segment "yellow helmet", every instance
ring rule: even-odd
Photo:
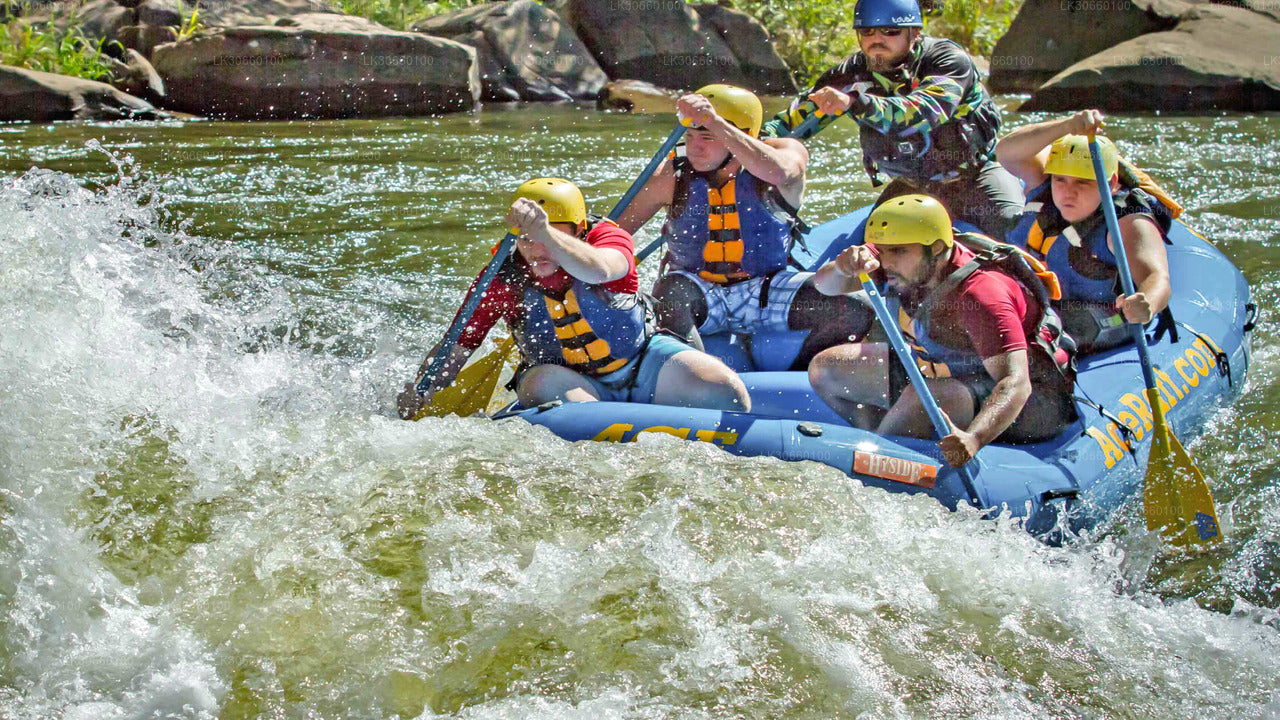
[[[1091,180],[1095,178],[1087,137],[1082,135],[1064,135],[1053,142],[1044,172],[1051,175],[1061,175]],[[1105,171],[1109,179],[1117,174],[1119,153],[1116,147],[1108,138],[1097,136],[1098,143]]]
[[[521,198],[527,198],[536,202],[545,210],[550,223],[569,223],[580,225],[586,221],[587,215],[584,197],[578,187],[569,181],[558,178],[535,178],[526,182],[519,187],[512,198],[512,203]]]
[[[927,195],[911,194],[890,199],[874,209],[868,218],[865,233],[865,242],[880,245],[895,245],[918,244],[928,246],[940,240],[949,248],[953,246],[954,240],[951,219],[945,207],[937,200]]]
[[[720,116],[752,137],[758,137],[763,121],[763,109],[759,98],[752,92],[740,87],[723,84],[711,84],[701,88],[695,93],[707,98]]]

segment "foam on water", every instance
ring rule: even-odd
[[[1279,712],[1280,647],[1273,604],[1240,602],[1233,613],[1214,612],[1147,586],[1154,545],[1139,529],[1058,549],[1045,547],[1008,522],[946,511],[931,501],[864,489],[827,467],[730,456],[706,445],[648,436],[634,445],[569,444],[524,423],[451,418],[405,423],[391,417],[392,392],[415,358],[395,344],[396,327],[374,299],[390,289],[372,279],[319,307],[300,280],[275,274],[241,249],[182,231],[153,182],[136,179],[123,159],[120,179],[93,192],[60,173],[32,170],[0,187],[0,463],[0,598],[6,614],[0,638],[0,716],[20,718],[273,717],[538,718],[1258,716]],[[1242,498],[1264,505],[1256,538],[1274,537],[1280,525],[1275,496]]]

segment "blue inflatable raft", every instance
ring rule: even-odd
[[[815,395],[804,372],[785,372],[803,338],[792,335],[753,338],[749,351],[732,338],[706,338],[707,348],[741,373],[753,399],[751,414],[613,402],[558,404],[505,413],[545,427],[567,440],[632,441],[641,433],[664,433],[692,441],[709,442],[738,455],[767,455],[790,461],[815,461],[837,468],[862,483],[894,492],[926,493],[953,510],[963,502],[1025,518],[1025,526],[1034,534],[1055,536],[1061,531],[1091,528],[1140,491],[1150,446],[1151,410],[1146,402],[1136,350],[1131,345],[1083,359],[1080,365],[1076,392],[1080,421],[1052,441],[1029,445],[989,445],[980,452],[975,481],[976,497],[971,497],[955,470],[943,462],[935,441],[883,436],[851,427]],[[1248,337],[1256,313],[1245,278],[1220,251],[1181,222],[1174,225],[1168,254],[1173,293],[1170,306],[1177,321],[1176,333],[1165,333],[1150,345],[1172,432],[1186,443],[1198,435],[1215,410],[1240,395],[1251,359]],[[812,229],[795,254],[813,269],[861,239],[869,206]]]

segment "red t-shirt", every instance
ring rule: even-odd
[[[1018,281],[1000,271],[980,269],[971,274],[947,297],[942,298],[934,304],[930,331],[935,340],[952,347],[963,347],[968,343],[983,360],[1009,352],[1028,349],[1027,337],[1033,333],[1040,308],[1036,300]],[[947,265],[948,274],[964,266],[975,256],[972,252],[957,244]]]
[[[522,303],[523,287],[507,282],[500,273],[485,292],[475,312],[459,337],[458,345],[471,350],[477,349],[500,318],[506,320],[509,325],[520,321],[523,311]],[[609,221],[598,222],[588,233],[584,241],[596,248],[611,248],[622,252],[628,263],[627,273],[620,279],[602,284],[607,291],[621,293],[636,293],[639,288],[634,251],[634,243],[630,233]],[[573,279],[565,270],[560,269],[545,278],[537,278],[525,271],[526,282],[554,291],[566,290]],[[468,299],[474,290],[478,276],[467,292]]]

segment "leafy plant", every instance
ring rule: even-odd
[[[939,16],[927,20],[927,29],[931,34],[952,39],[976,55],[989,56],[998,40],[1006,31],[1023,4],[1023,0],[946,0]]]
[[[86,37],[74,23],[67,24],[67,30],[59,30],[52,24],[33,25],[21,19],[13,19],[0,25],[0,64],[96,80],[110,80],[111,70],[103,53],[104,40],[95,41]]]
[[[176,40],[181,41],[189,39],[197,33],[206,29],[206,27],[200,19],[198,6],[193,6],[190,14],[183,18],[181,25],[173,28]]]

